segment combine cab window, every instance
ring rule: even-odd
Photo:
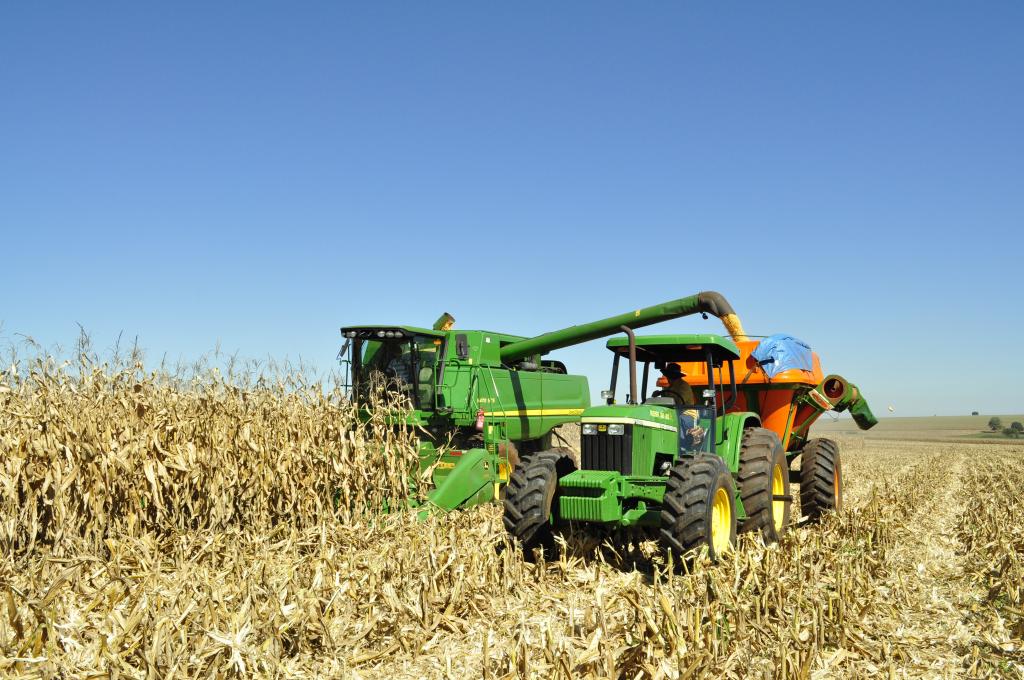
[[[357,400],[363,401],[376,384],[389,391],[401,394],[408,398],[417,410],[434,410],[438,364],[443,348],[443,341],[439,338],[421,335],[380,339],[354,338],[352,350],[353,390]]]
[[[417,397],[416,404],[422,410],[433,409],[435,402],[435,392],[438,375],[437,373],[442,344],[440,339],[427,336],[416,336],[413,346],[417,357],[416,365],[418,372],[416,383]]]

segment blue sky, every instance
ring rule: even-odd
[[[72,343],[81,323],[101,348],[136,335],[151,357],[194,358],[217,345],[243,356],[298,359],[331,369],[343,323],[428,323],[447,310],[461,325],[530,335],[713,288],[727,295],[752,334],[793,333],[819,350],[825,369],[857,381],[878,412],[893,404],[896,415],[1024,412],[1024,367],[1013,349],[1024,333],[1024,129],[1024,5],[1015,2],[708,5],[599,3],[506,5],[401,3],[91,4],[6,3],[0,10],[0,286],[0,341],[15,342],[25,333],[47,346]],[[557,354],[600,390],[610,366],[601,342]],[[666,324],[659,331],[718,331],[717,323],[697,318]]]

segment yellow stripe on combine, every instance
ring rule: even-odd
[[[491,411],[485,413],[485,416],[494,417],[514,417],[537,416],[574,416],[581,415],[584,409],[525,409],[521,410]]]

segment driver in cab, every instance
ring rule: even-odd
[[[662,396],[671,396],[679,405],[692,406],[696,404],[694,393],[691,387],[683,378],[684,374],[676,363],[669,363],[660,371],[668,382],[668,386],[661,390]],[[705,431],[698,423],[699,414],[697,410],[692,408],[685,408],[679,413],[680,427],[685,432],[684,443],[686,450],[695,450],[701,447],[704,439]]]
[[[668,386],[662,389],[661,393],[666,396],[671,396],[676,399],[679,403],[684,404],[691,405],[696,403],[693,391],[691,387],[683,378],[684,375],[677,363],[668,363],[661,370],[662,374],[668,382]]]

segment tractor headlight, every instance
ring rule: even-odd
[[[610,435],[624,435],[624,425],[620,423],[615,424],[609,424],[608,426],[607,433]]]
[[[582,431],[583,435],[597,435],[597,428],[596,424],[590,423],[586,423],[582,425]]]

